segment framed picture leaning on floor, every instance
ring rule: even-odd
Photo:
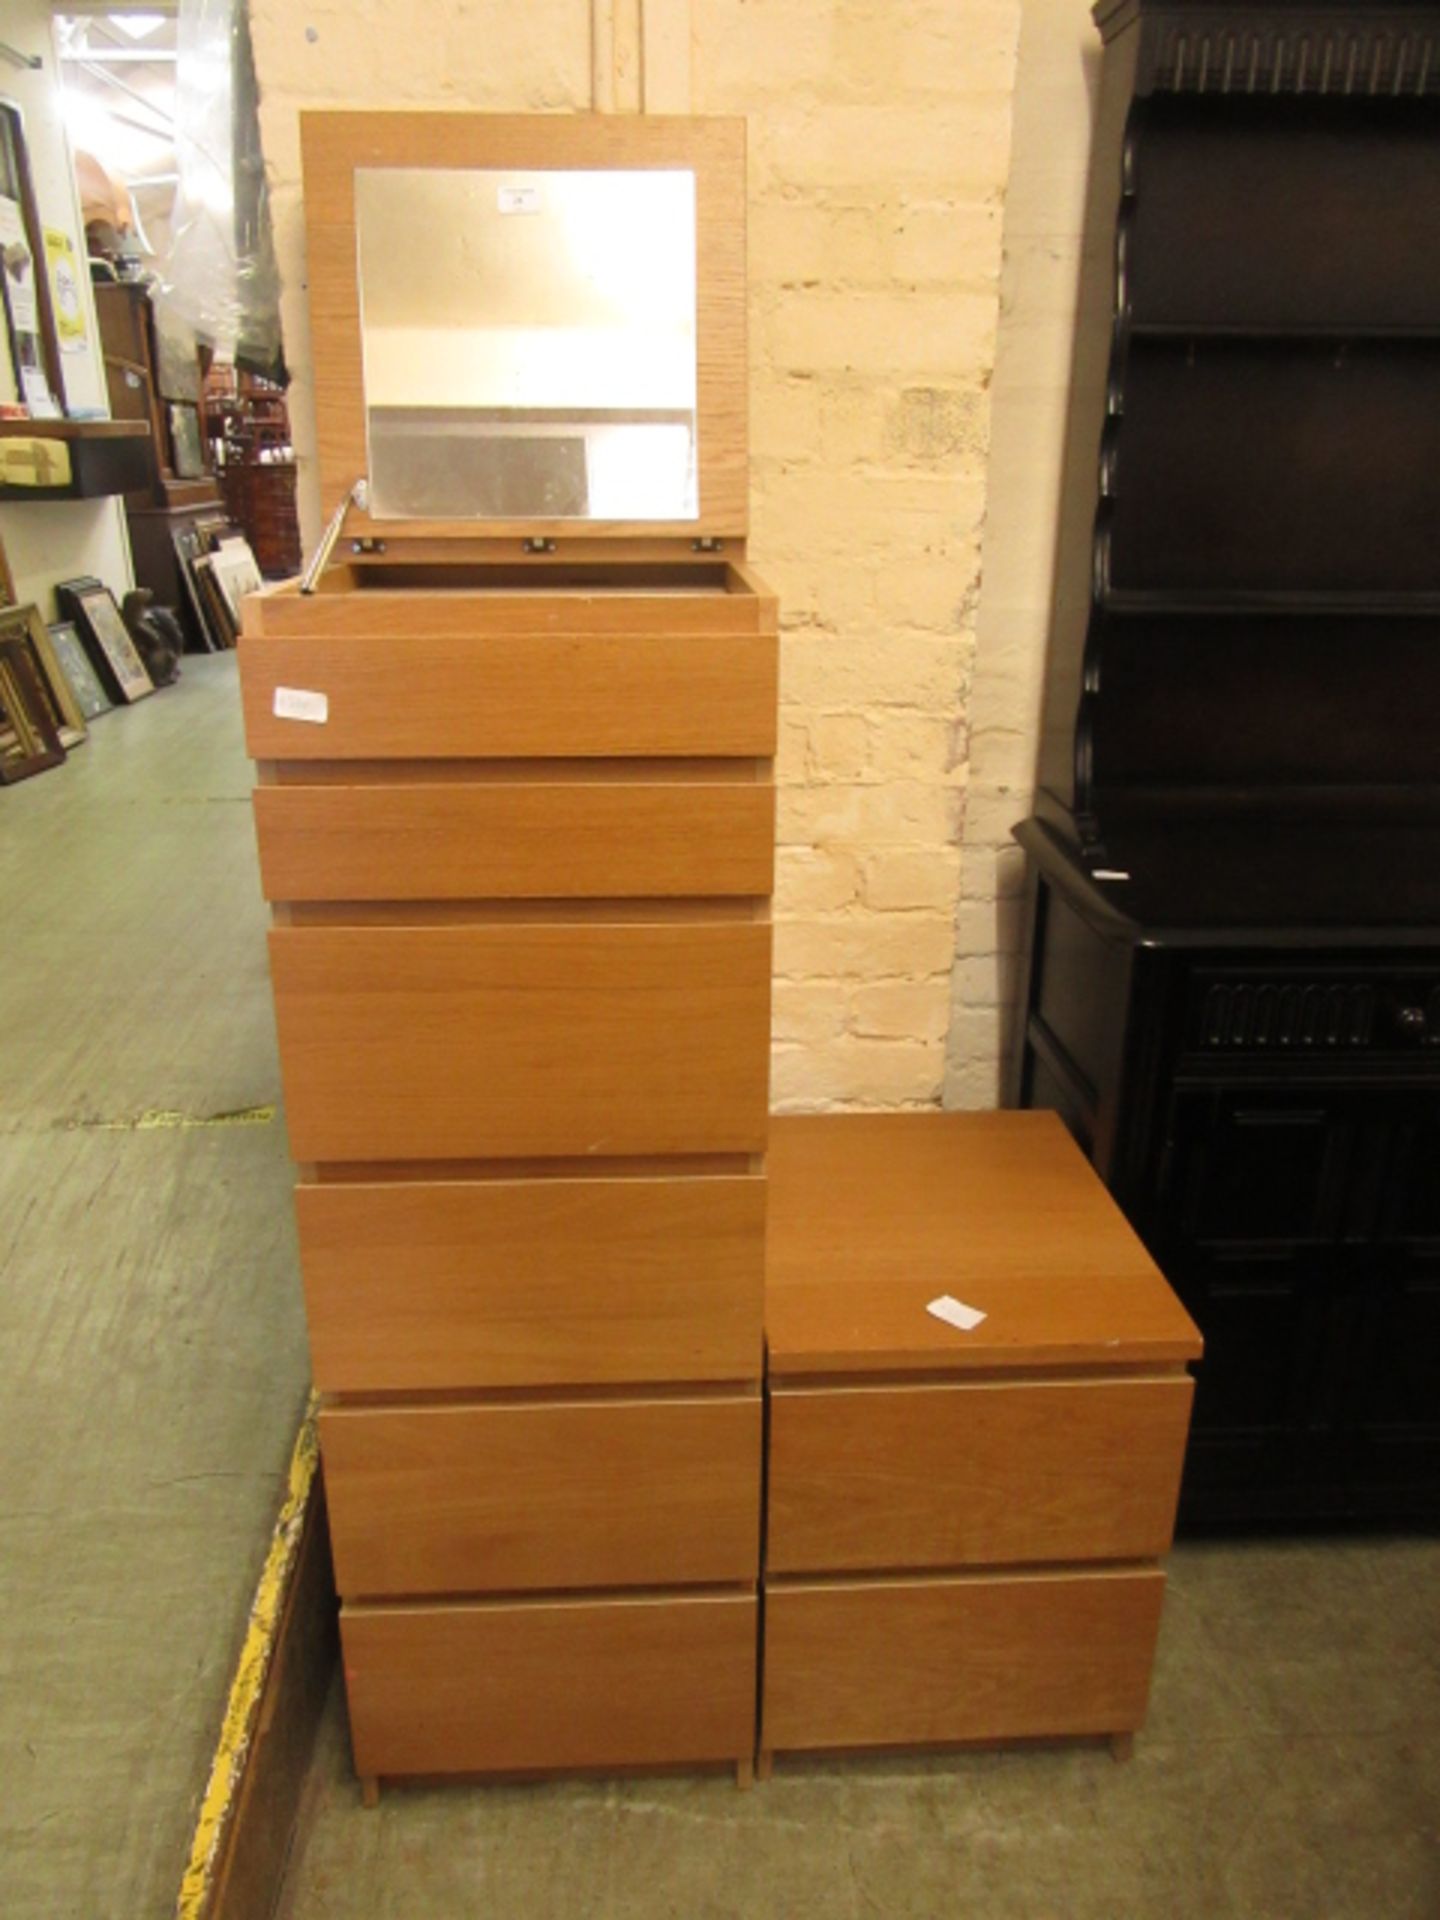
[[[0,640],[14,642],[24,650],[30,660],[35,680],[45,705],[47,717],[62,746],[68,750],[84,742],[88,733],[86,717],[54,651],[48,631],[38,609],[33,605],[27,604],[0,611]]]
[[[94,576],[83,576],[57,584],[56,595],[62,614],[76,626],[101,682],[112,701],[132,703],[155,691],[154,684],[131,640],[111,591]]]
[[[47,631],[51,650],[61,671],[70,685],[84,718],[88,722],[111,710],[114,704],[102,685],[73,622],[65,621],[50,626]]]
[[[65,752],[51,722],[46,701],[38,681],[38,673],[27,650],[16,640],[0,638],[0,784],[11,784],[64,762]]]

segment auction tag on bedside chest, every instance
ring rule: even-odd
[[[949,1295],[944,1295],[928,1303],[926,1309],[929,1314],[963,1331],[971,1331],[988,1317],[984,1311],[971,1307]]]
[[[276,717],[322,724],[328,721],[328,697],[325,693],[277,686],[274,693],[273,710]]]

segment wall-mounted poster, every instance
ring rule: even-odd
[[[15,368],[20,394],[32,417],[53,417],[56,410],[44,372],[35,281],[35,265],[27,240],[21,207],[17,201],[0,193],[0,261],[3,265],[3,290]]]
[[[74,247],[67,232],[48,226],[44,229],[44,240],[51,287],[56,332],[61,352],[72,353],[82,352],[88,340],[79,268]]]

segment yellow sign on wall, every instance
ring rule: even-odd
[[[81,352],[86,345],[87,335],[79,268],[74,247],[67,233],[47,226],[44,230],[45,248],[51,284],[56,330],[61,351],[70,353]]]

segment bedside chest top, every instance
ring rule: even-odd
[[[770,1123],[765,1322],[771,1372],[776,1376],[997,1371],[1178,1365],[1201,1355],[1201,1336],[1057,1115],[1031,1112],[781,1116]],[[946,1294],[986,1314],[981,1325],[963,1332],[926,1311],[928,1303]]]

